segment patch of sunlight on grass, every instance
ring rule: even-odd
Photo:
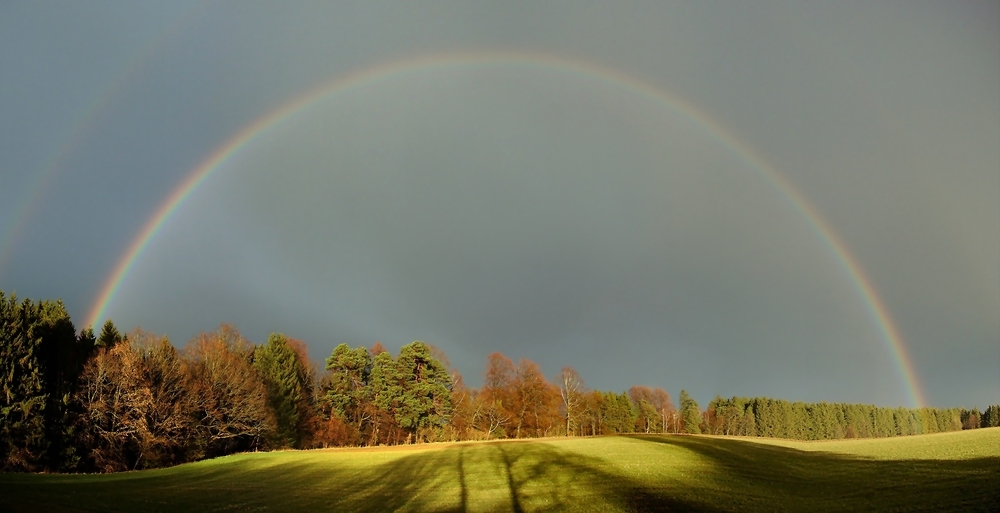
[[[0,511],[229,511],[233,510],[404,511],[701,511],[988,510],[1000,502],[1000,428],[939,435],[860,441],[812,442],[689,436],[653,435],[420,445],[409,447],[342,449],[242,454],[165,469],[107,475],[0,475]]]
[[[827,441],[811,441],[807,442],[772,439],[762,439],[746,438],[745,440],[792,448],[805,451],[823,451],[884,460],[901,459],[918,459],[961,460],[985,457],[1000,457],[1000,428],[981,429],[916,436],[898,437],[879,439],[862,439]]]

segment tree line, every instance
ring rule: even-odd
[[[638,433],[694,433],[810,439],[894,436],[1000,426],[1000,406],[990,405],[986,410],[882,408],[869,405],[791,402],[766,398],[715,398],[704,410],[683,390],[677,408],[664,389],[636,386],[625,392],[589,390],[576,370],[566,366],[550,382],[536,363],[522,358],[516,363],[499,352],[489,355],[481,388],[469,387],[441,350],[418,340],[401,348],[395,357],[378,342],[372,348],[338,345],[320,368],[311,361],[305,343],[277,333],[256,346],[227,324],[197,336],[179,350],[167,339],[138,329],[123,335],[109,319],[97,335],[89,327],[77,333],[61,301],[19,300],[0,291],[0,466],[4,471],[105,472],[161,467],[239,452],[292,448],[399,444],[421,442]]]

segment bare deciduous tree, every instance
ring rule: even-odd
[[[562,369],[559,380],[560,388],[560,395],[565,412],[566,418],[566,435],[571,436],[577,434],[578,427],[582,413],[582,408],[584,399],[583,395],[585,390],[584,382],[575,369],[568,366]]]
[[[212,456],[243,450],[256,450],[260,448],[265,436],[275,429],[274,415],[267,404],[267,392],[262,380],[255,377],[256,372],[250,362],[254,347],[241,336],[235,328],[223,325],[213,333],[203,333],[189,343],[184,353],[189,379],[189,388],[194,404],[199,439],[203,441],[206,454]]]

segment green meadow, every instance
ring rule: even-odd
[[[812,442],[673,435],[643,435],[448,444],[241,454],[165,469],[102,475],[0,475],[0,511],[441,511],[819,511],[996,511],[1000,506],[1000,427],[951,433],[872,440]]]

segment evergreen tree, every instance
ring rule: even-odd
[[[110,348],[123,341],[124,338],[114,324],[111,319],[107,319],[103,327],[100,334],[97,339],[97,346]]]
[[[369,391],[371,403],[375,406],[372,421],[372,428],[371,443],[376,444],[381,438],[390,440],[394,438],[390,432],[395,430],[397,414],[402,404],[403,386],[403,378],[400,374],[395,360],[389,352],[380,352],[373,358],[369,382]]]
[[[268,402],[275,414],[276,426],[273,442],[279,447],[301,447],[299,405],[306,397],[308,384],[302,382],[303,373],[296,352],[289,344],[286,336],[281,334],[271,334],[266,345],[257,346],[254,353],[254,366],[262,377],[268,393]]]
[[[599,407],[603,434],[612,434],[629,433],[634,432],[637,415],[637,413],[628,395],[624,393],[618,394],[611,392],[601,392],[602,399]]]
[[[339,344],[326,360],[327,378],[323,385],[323,399],[329,408],[338,415],[354,425],[360,431],[364,422],[370,420],[370,413],[366,405],[370,402],[368,386],[373,360],[365,347],[350,348],[347,344]]]
[[[29,300],[18,302],[15,294],[7,298],[0,291],[0,393],[0,456],[4,470],[29,471],[37,469],[47,448],[44,425],[44,413],[48,400],[45,390],[39,358],[39,348],[41,341],[34,330],[37,323],[37,306]]]
[[[679,397],[680,403],[680,411],[682,422],[682,431],[691,434],[701,434],[700,425],[702,419],[700,410],[696,401],[687,394],[686,390],[682,390]]]
[[[395,417],[400,427],[409,430],[411,434],[418,434],[419,429],[440,427],[446,422],[451,410],[450,388],[451,380],[446,368],[432,355],[428,346],[419,340],[402,347],[396,362],[396,375],[400,381],[402,393]]]
[[[980,425],[984,428],[1000,426],[1000,405],[989,405],[983,414]]]
[[[57,470],[73,468],[76,463],[72,441],[68,404],[84,361],[89,355],[86,337],[78,338],[62,301],[18,301],[16,296],[7,297],[0,291],[0,467],[9,470]]]
[[[38,356],[48,404],[45,409],[45,436],[49,445],[44,461],[45,467],[52,470],[66,469],[75,467],[77,460],[72,439],[72,429],[69,409],[70,399],[84,364],[89,355],[89,348],[81,347],[74,326],[62,301],[42,301],[38,303],[38,322],[34,335],[40,339]]]

